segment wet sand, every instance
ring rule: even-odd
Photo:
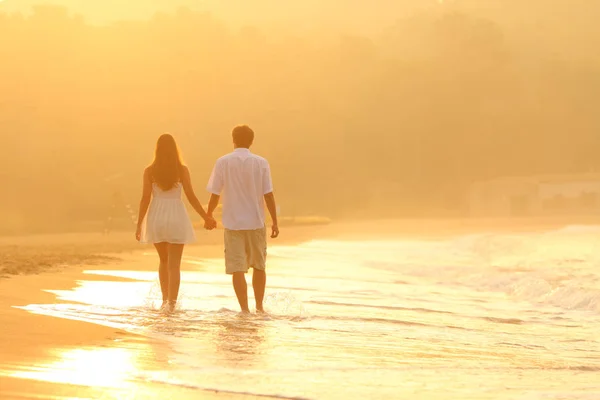
[[[86,385],[75,385],[58,382],[44,382],[9,376],[22,369],[29,370],[36,366],[50,365],[61,360],[61,354],[76,349],[121,348],[141,355],[142,368],[152,371],[152,364],[156,362],[152,354],[153,349],[160,347],[160,343],[148,343],[148,339],[120,330],[83,322],[32,314],[15,307],[29,304],[60,303],[54,294],[45,291],[46,289],[65,290],[73,288],[78,280],[92,278],[84,275],[83,271],[99,265],[104,269],[148,270],[153,267],[140,262],[138,253],[152,251],[152,246],[143,246],[132,240],[132,233],[126,232],[107,236],[96,234],[45,235],[22,237],[5,237],[0,239],[0,339],[0,399],[121,398],[123,393]],[[196,391],[183,388],[170,388],[167,394],[157,385],[146,383],[142,386],[147,392],[137,394],[130,398],[194,398]],[[218,257],[223,253],[219,244],[221,235],[198,232],[199,246],[207,256]],[[240,395],[203,393],[201,397],[209,399],[214,397],[252,398]]]
[[[130,389],[118,390],[97,385],[92,381],[83,381],[79,384],[72,384],[72,380],[61,380],[59,376],[49,376],[49,383],[15,376],[15,371],[53,364],[61,359],[62,354],[77,350],[100,351],[104,349],[123,349],[136,356],[135,363],[145,370],[164,369],[163,344],[116,329],[84,322],[35,315],[14,307],[44,303],[59,303],[54,294],[43,291],[49,289],[72,289],[78,280],[84,279],[83,271],[92,265],[103,264],[102,268],[139,271],[151,269],[134,251],[153,251],[152,247],[141,247],[132,241],[130,232],[104,237],[89,235],[63,235],[0,239],[0,262],[5,278],[0,279],[0,374],[0,399],[43,398],[51,399],[70,398],[122,398]],[[317,238],[349,239],[370,237],[377,238],[394,236],[433,237],[456,233],[483,232],[492,227],[490,223],[415,221],[365,221],[309,227],[285,228],[279,244],[291,244]],[[198,398],[199,390],[182,387],[166,387],[148,382],[135,386],[137,393],[127,398]],[[199,232],[199,245],[194,249],[207,257],[222,257],[222,234]],[[501,226],[496,225],[496,229],[516,230],[534,230],[550,226],[565,226],[564,220],[523,223],[506,222]],[[202,398],[254,398],[243,394],[202,392]],[[108,370],[110,365],[97,366]],[[85,280],[95,279],[86,274]]]
[[[32,314],[15,307],[29,304],[52,303],[61,303],[54,294],[43,291],[48,288],[57,290],[70,289],[81,279],[95,279],[82,273],[87,265],[64,268],[58,271],[9,278],[0,280],[0,342],[0,399],[35,399],[88,398],[92,399],[141,398],[197,398],[199,391],[180,387],[165,387],[147,382],[136,386],[136,393],[129,397],[122,397],[131,390],[118,390],[86,378],[78,385],[72,376],[61,376],[60,363],[64,361],[64,355],[74,351],[87,351],[92,354],[105,349],[120,349],[127,353],[136,355],[136,364],[140,369],[151,371],[158,367],[164,367],[158,354],[166,350],[161,348],[162,344],[118,329],[77,321]],[[107,269],[148,270],[149,266],[135,255],[121,255],[121,260],[102,266]],[[48,375],[49,382],[33,380],[18,376],[20,371],[46,370],[51,365],[58,373]],[[202,392],[202,399],[220,398],[249,399],[254,397],[242,395]],[[95,373],[101,375],[114,366],[110,365],[89,366],[95,369]],[[214,246],[204,246],[207,254],[217,255],[222,249]]]
[[[85,270],[100,266],[106,270],[152,270],[153,266],[140,261],[139,253],[155,251],[152,247],[135,243],[131,232],[120,232],[106,236],[99,234],[71,234],[0,237],[0,334],[0,399],[41,398],[122,398],[122,392],[115,393],[105,389],[59,382],[42,382],[13,377],[15,371],[52,364],[61,360],[61,354],[76,349],[121,348],[141,355],[142,368],[150,371],[157,362],[152,353],[161,347],[161,343],[148,343],[148,339],[119,330],[84,322],[32,314],[16,307],[32,304],[51,303],[61,303],[54,294],[44,291],[50,288],[57,290],[67,290],[73,288],[78,280],[95,278],[83,274]],[[197,231],[198,243],[193,247],[207,257],[216,258],[223,256],[222,231],[213,232]],[[157,385],[143,383],[149,393],[139,394],[131,398],[197,398],[199,391],[185,388],[170,388],[167,393]],[[295,243],[309,239],[322,227],[285,228],[285,234],[278,243]],[[254,397],[229,393],[202,392],[202,398],[210,399],[214,396],[241,399]]]

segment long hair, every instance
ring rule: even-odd
[[[154,160],[151,166],[152,176],[152,180],[163,190],[171,190],[176,184],[180,182],[183,163],[181,159],[178,147],[172,135],[168,134],[164,134],[159,137],[156,145],[155,156]]]

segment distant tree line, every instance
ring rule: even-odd
[[[166,130],[176,135],[201,196],[215,158],[230,150],[229,130],[237,123],[251,124],[257,134],[255,150],[270,160],[283,214],[317,214],[335,217],[458,215],[464,210],[464,191],[472,182],[507,175],[584,172],[600,168],[600,119],[596,110],[600,100],[600,57],[565,57],[546,46],[541,50],[529,36],[506,35],[498,24],[451,7],[401,20],[376,38],[350,36],[319,42],[310,37],[266,34],[257,28],[230,29],[207,14],[182,9],[174,14],[159,14],[145,22],[122,22],[94,27],[61,7],[37,7],[31,16],[0,15],[0,176],[4,186],[0,199],[3,232],[71,225],[76,221],[102,219],[109,211],[115,191],[132,203],[137,203],[143,167],[151,161],[155,138]]]

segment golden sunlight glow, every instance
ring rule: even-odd
[[[123,348],[111,348],[103,349],[95,348],[93,349],[82,349],[68,350],[58,354],[59,361],[46,365],[32,367],[30,371],[23,371],[15,372],[12,376],[16,378],[32,379],[41,381],[84,386],[112,388],[127,388],[127,381],[136,371],[134,351]]]
[[[59,290],[55,291],[49,290],[49,292],[56,294],[59,299],[67,301],[74,301],[105,306],[136,307],[145,305],[146,297],[148,294],[148,284],[144,282],[134,283],[134,284],[122,282],[84,281],[80,281],[75,289],[71,291],[65,291]],[[119,291],[119,296],[106,296],[106,287]],[[129,291],[122,290],[125,286]],[[149,275],[141,273],[138,275]]]
[[[103,0],[0,0],[0,391],[0,398],[84,398],[129,400],[264,398],[361,400],[367,398],[470,399],[600,398],[600,116],[595,104],[600,104],[600,0]]]
[[[253,150],[270,161],[283,218],[319,217],[318,222],[364,214],[373,217],[466,216],[481,202],[484,215],[497,215],[495,198],[514,197],[514,213],[528,212],[529,199],[509,194],[517,189],[505,188],[498,195],[489,187],[491,201],[471,199],[472,184],[498,177],[599,171],[598,130],[600,126],[593,106],[600,98],[596,83],[599,61],[594,46],[600,35],[594,16],[600,12],[599,1],[572,8],[567,0],[546,1],[412,0],[379,2],[377,7],[363,2],[326,1],[288,2],[265,0],[260,8],[252,2],[184,2],[192,5],[178,11],[176,3],[131,0],[125,8],[118,2],[54,0],[55,6],[36,7],[26,19],[13,14],[6,1],[0,7],[0,38],[1,63],[0,68],[0,162],[7,173],[3,181],[15,195],[0,197],[0,233],[15,233],[133,229],[131,211],[139,200],[141,173],[151,159],[155,139],[163,132],[174,133],[201,201],[208,197],[203,189],[216,159],[231,149],[230,131],[235,124],[248,123],[257,133]],[[96,26],[94,15],[108,14],[99,20],[134,19],[138,21]],[[242,25],[232,23],[232,14],[253,15]],[[193,3],[210,4],[209,14]]]

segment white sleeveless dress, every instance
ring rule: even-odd
[[[194,230],[189,216],[182,199],[182,186],[179,182],[173,189],[166,191],[162,190],[156,183],[153,183],[153,188],[152,199],[146,216],[142,226],[142,230],[141,243],[160,243],[187,244],[195,242],[196,239]]]

